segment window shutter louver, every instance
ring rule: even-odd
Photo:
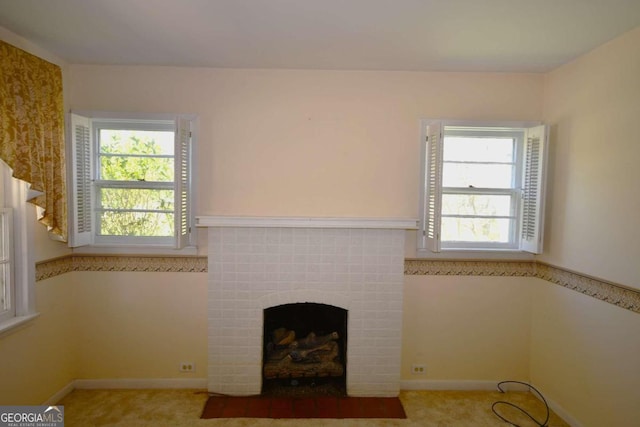
[[[544,125],[526,129],[525,134],[522,203],[522,214],[520,248],[521,250],[537,254],[541,253],[543,248],[543,229],[545,181],[545,175],[548,139],[548,128]]]
[[[426,159],[425,213],[424,236],[426,248],[433,252],[440,252],[441,214],[442,192],[442,154],[443,148],[442,125],[438,121],[437,123],[431,123],[427,126]]]
[[[189,245],[190,241],[191,224],[190,221],[191,213],[190,198],[189,198],[191,178],[190,162],[191,150],[191,122],[183,118],[178,118],[176,122],[177,126],[175,137],[176,144],[175,153],[175,215],[176,249],[181,249]]]
[[[92,153],[90,121],[87,117],[71,114],[71,159],[73,176],[71,180],[72,197],[73,203],[70,214],[70,220],[69,246],[76,247],[91,244],[93,237],[92,190]]]

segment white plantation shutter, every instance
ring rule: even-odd
[[[433,252],[440,252],[441,215],[442,193],[442,159],[443,143],[442,126],[440,122],[434,122],[427,125],[427,131],[425,173],[426,177],[425,200],[424,236],[426,248]]]
[[[176,122],[177,126],[175,136],[176,145],[175,146],[175,189],[174,193],[175,201],[175,219],[176,249],[181,249],[189,245],[191,228],[190,218],[191,218],[190,194],[191,172],[190,168],[191,158],[191,122],[183,118],[178,118]]]
[[[91,244],[93,240],[92,184],[92,152],[90,120],[86,117],[71,114],[71,159],[73,176],[71,180],[72,202],[70,218],[69,246],[76,247]]]
[[[69,211],[69,246],[74,247],[96,244],[108,246],[139,246],[152,245],[158,247],[181,249],[194,244],[191,231],[192,221],[192,201],[191,197],[192,175],[192,126],[194,118],[190,116],[144,115],[132,115],[103,112],[88,112],[90,118],[80,114],[70,114],[70,134],[69,155],[71,162],[69,177],[71,193]],[[147,131],[161,130],[174,132],[174,182],[136,182],[132,180],[124,180],[116,182],[99,180],[95,170],[100,161],[95,153],[97,141],[92,140],[102,128],[120,131],[136,130]],[[120,189],[126,191],[142,188],[174,190],[174,207],[173,236],[143,236],[119,234],[111,235],[101,233],[99,219],[96,215],[96,209],[100,203],[100,194],[95,191],[96,186]],[[108,207],[115,212],[127,210],[125,206]],[[136,154],[129,153],[125,155],[133,158]],[[171,158],[168,154],[160,158]]]
[[[544,209],[545,178],[548,138],[548,128],[544,125],[534,127],[525,130],[523,177],[522,212],[520,250],[538,254],[542,252],[542,244]]]

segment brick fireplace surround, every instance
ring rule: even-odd
[[[415,228],[416,220],[297,218],[199,217],[198,226],[209,227],[208,307],[208,388],[210,392],[232,395],[260,394],[262,385],[263,309],[284,304],[309,302],[333,305],[348,310],[347,393],[351,396],[398,396],[400,378],[405,229]]]

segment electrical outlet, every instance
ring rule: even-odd
[[[195,364],[192,362],[181,362],[179,366],[179,371],[182,372],[195,372]]]
[[[412,374],[417,375],[422,375],[426,374],[426,369],[425,365],[419,364],[415,364],[413,365],[412,366],[412,371],[411,369]]]

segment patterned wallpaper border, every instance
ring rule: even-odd
[[[634,312],[640,313],[640,291],[627,288],[621,285],[592,277],[537,261],[472,261],[408,259],[405,262],[405,275],[461,275],[484,276],[536,277],[572,290]]]
[[[627,288],[621,285],[588,276],[544,263],[533,261],[468,261],[446,260],[405,259],[405,275],[489,276],[520,277],[536,277],[631,311],[640,313],[640,291]],[[160,272],[193,272],[204,273],[208,271],[208,258],[204,256],[179,256],[175,257],[149,256],[71,255],[36,263],[36,280],[40,281],[66,273],[76,271]]]
[[[472,276],[499,276],[522,277],[531,277],[534,275],[535,263],[531,261],[478,261],[444,260],[405,259],[405,275],[439,275]]]
[[[553,266],[548,264],[537,262],[535,266],[535,277],[539,278],[609,303],[640,314],[640,291],[628,288],[618,284],[605,281],[568,270]]]
[[[69,272],[79,271],[104,271],[137,272],[208,272],[207,256],[178,256],[174,257],[162,256],[143,256],[77,255],[70,255],[63,257],[36,263],[36,280],[39,281]]]

